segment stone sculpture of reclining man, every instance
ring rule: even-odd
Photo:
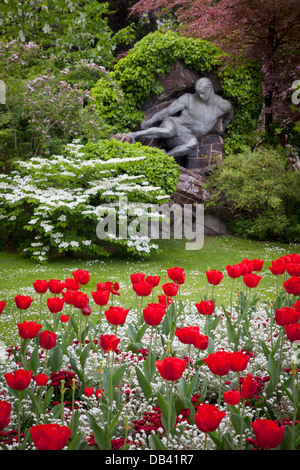
[[[208,134],[216,124],[219,118],[224,116],[222,134],[231,120],[233,115],[233,109],[230,103],[219,95],[215,94],[211,80],[203,77],[198,80],[195,85],[195,93],[186,93],[176,99],[167,107],[156,113],[149,119],[141,123],[141,130],[129,134],[133,140],[142,137],[166,139],[169,150],[168,155],[179,157],[186,155],[192,150],[196,149],[198,145],[198,139]],[[155,124],[160,122],[157,127],[151,127]],[[178,116],[173,116],[178,113],[182,113]]]

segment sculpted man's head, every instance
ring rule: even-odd
[[[210,97],[214,94],[214,90],[213,85],[210,79],[203,77],[198,80],[197,81],[195,85],[195,90],[196,92],[203,101],[208,101]]]

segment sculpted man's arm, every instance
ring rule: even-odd
[[[183,110],[187,106],[188,102],[188,95],[186,94],[180,97],[172,102],[169,106],[156,113],[149,119],[141,123],[141,129],[145,129],[150,127],[155,123],[161,121],[167,117],[171,116]]]
[[[233,117],[234,113],[234,110],[230,102],[226,101],[228,100],[221,99],[219,105],[220,109],[222,110],[224,114],[223,119],[223,131],[219,134],[222,135],[223,135],[228,125],[231,121]]]

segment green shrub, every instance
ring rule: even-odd
[[[287,242],[300,240],[300,173],[291,169],[283,149],[262,148],[254,151],[249,150],[238,154],[232,154],[226,157],[223,162],[209,178],[207,187],[211,192],[211,196],[207,206],[225,214],[232,215],[228,218],[232,230],[235,234],[258,240],[272,239]]]
[[[37,157],[15,163],[15,170],[8,175],[0,174],[0,215],[2,230],[2,243],[16,247],[24,254],[30,255],[33,259],[42,262],[59,253],[66,254],[77,252],[84,255],[109,255],[113,249],[120,249],[132,254],[146,256],[158,248],[149,238],[133,236],[124,237],[109,228],[107,238],[98,237],[96,231],[98,222],[105,220],[108,211],[116,212],[116,224],[120,224],[122,212],[127,211],[128,222],[138,219],[135,213],[130,212],[132,204],[137,211],[139,216],[147,215],[150,204],[160,204],[169,201],[169,194],[175,191],[179,174],[178,167],[174,160],[159,149],[144,147],[140,144],[132,144],[122,143],[115,140],[105,140],[95,143],[90,143],[84,146],[76,142],[67,145],[63,155],[53,155],[47,158]]]

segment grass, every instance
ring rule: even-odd
[[[160,241],[161,253],[144,260],[122,256],[113,256],[108,259],[100,259],[90,260],[65,257],[51,260],[47,265],[42,265],[14,254],[6,252],[0,252],[0,300],[6,300],[6,307],[0,318],[0,339],[4,340],[6,345],[17,338],[16,326],[12,327],[12,321],[11,312],[15,311],[14,297],[18,294],[30,295],[36,300],[28,312],[28,319],[32,319],[34,308],[39,309],[39,301],[32,284],[36,279],[65,279],[72,276],[72,271],[79,268],[88,270],[91,275],[91,281],[82,290],[89,294],[96,289],[96,283],[106,281],[119,282],[121,295],[117,298],[117,303],[127,308],[133,307],[135,295],[131,288],[130,273],[143,272],[147,275],[161,275],[161,281],[156,291],[158,294],[162,293],[161,285],[168,281],[166,269],[175,266],[185,268],[186,280],[181,289],[181,301],[196,303],[205,292],[206,282],[206,269],[217,269],[225,272],[226,265],[238,263],[244,258],[254,259],[259,258],[265,261],[262,273],[263,277],[256,291],[265,299],[272,299],[274,292],[274,277],[268,269],[272,260],[290,253],[300,253],[299,245],[288,245],[269,242],[257,242],[228,236],[216,237],[206,236],[202,250],[187,251],[183,240],[164,240]],[[231,279],[225,276],[221,283],[215,290],[214,294],[217,306],[228,304],[230,295]]]

